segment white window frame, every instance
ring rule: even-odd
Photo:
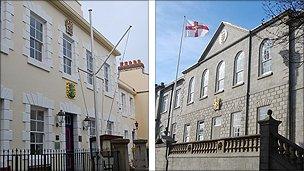
[[[45,59],[44,47],[45,37],[45,25],[46,21],[45,21],[40,17],[34,13],[32,12],[30,12],[30,35],[29,33],[30,39],[30,53],[29,57],[30,57],[35,60],[42,63]],[[38,37],[37,39],[37,33],[39,34],[40,32],[41,36],[41,40],[40,41]],[[41,25],[41,30],[37,28],[37,23]],[[39,51],[39,48],[36,48],[37,44],[40,44],[41,48]],[[40,55],[39,60],[37,56],[37,53],[40,53],[41,57]],[[34,26],[32,26],[32,21],[34,21]],[[31,34],[33,33],[34,35]]]
[[[90,118],[91,120],[89,124],[90,124],[90,136],[93,137],[96,135],[96,122],[95,118]]]
[[[174,141],[176,137],[176,129],[177,123],[173,123],[171,126],[171,134]]]
[[[272,54],[271,56],[272,41],[269,39],[264,39],[261,44],[260,46],[259,61],[259,76],[266,75],[272,72]],[[266,63],[269,63],[270,66],[269,67],[270,69],[266,71],[263,71],[266,69],[264,68]],[[267,55],[268,57],[266,58],[263,56]]]
[[[215,126],[221,126],[222,124],[222,116],[215,116],[217,117],[213,117],[212,120],[212,125]]]
[[[104,65],[104,81],[105,91],[108,92],[110,91],[110,65],[106,63]]]
[[[241,120],[242,114],[239,110],[239,112],[235,112],[231,114],[231,126],[230,130],[231,128],[230,135],[232,137],[239,137],[241,134],[242,121]]]
[[[87,72],[87,81],[89,85],[93,85],[93,60],[92,53],[88,50],[86,50],[86,56],[87,70],[88,74]]]
[[[41,150],[43,150],[44,146],[45,139],[44,141],[45,135],[45,120],[44,115],[45,117],[45,111],[42,109],[37,107],[31,106],[30,112],[31,110],[30,116],[30,148],[31,154],[42,154],[43,151],[33,151],[32,147],[31,146],[33,145],[35,146],[35,150],[37,150],[37,146],[42,146]],[[36,136],[40,134],[41,135],[42,133],[42,142],[38,142],[35,140],[37,140]],[[38,130],[38,123],[42,124],[43,130]],[[42,120],[40,119],[38,119],[39,112],[42,112]],[[34,135],[34,141],[32,141],[32,135]],[[35,129],[32,128],[33,124],[35,124]],[[35,117],[34,118],[31,116],[35,115]]]
[[[73,55],[73,49],[74,51],[73,46],[74,40],[70,38],[70,37],[65,34],[63,34],[62,44],[62,48],[63,52],[62,51],[63,59],[62,57],[63,63],[63,72],[68,75],[72,76],[73,74],[73,62],[74,64]],[[68,49],[67,46],[65,47],[64,42],[69,43],[71,47],[71,49]],[[69,50],[71,54],[70,58],[67,54],[64,54],[65,48],[66,50],[67,53]],[[70,66],[65,63],[65,59],[66,61],[70,61]],[[69,66],[70,70],[70,74],[67,69]]]
[[[225,84],[224,79],[225,81],[225,63],[224,61],[220,61],[217,67],[216,72],[216,91],[214,92],[220,92],[224,91]],[[222,87],[220,87],[221,83],[222,81]]]
[[[180,96],[181,92],[181,88],[177,88],[179,89],[176,89],[174,103],[174,108],[176,108],[180,107],[180,99],[181,101]]]
[[[263,105],[265,106],[261,106],[257,108],[257,120],[256,125],[257,129],[256,129],[257,131],[257,135],[260,131],[260,128],[258,122],[259,121],[260,121],[267,118],[268,114],[267,116],[267,112],[270,108],[270,105]]]
[[[134,113],[134,98],[133,97],[129,97],[129,103],[130,107],[129,105],[130,111],[130,115]]]
[[[191,129],[190,124],[185,124],[184,127],[184,131],[183,142],[190,142],[190,133]]]
[[[161,113],[167,112],[169,99],[169,94],[165,94],[162,99],[161,108]]]
[[[121,105],[123,110],[127,109],[126,108],[126,94],[122,92],[121,93]]]
[[[128,139],[129,134],[128,136],[128,130],[124,130],[124,139]]]
[[[245,55],[243,51],[239,51],[241,52],[238,52],[235,58],[234,65],[234,85],[237,85],[243,83],[244,79],[244,62],[245,56],[243,55]],[[241,80],[238,80],[239,77],[237,76],[241,75]]]
[[[109,135],[113,135],[114,131],[114,122],[112,121],[107,121],[107,126],[106,124],[107,128],[107,134]]]
[[[197,122],[197,132],[196,139],[197,141],[201,141],[204,140],[204,133],[205,125],[204,121],[201,120]],[[203,125],[203,128],[201,128],[201,125]]]
[[[205,70],[204,71],[202,75],[201,81],[201,85],[200,98],[204,98],[207,97],[208,90],[209,74],[209,70],[207,69]]]
[[[258,121],[262,120],[266,118],[267,118],[268,114],[267,116],[267,112],[270,108],[270,106],[268,105],[263,105],[265,106],[258,107],[257,112],[258,110]],[[264,113],[261,113],[262,112]]]
[[[195,77],[191,77],[190,81],[189,79],[188,92],[187,103],[189,104],[193,102],[194,102],[194,95],[195,81]]]

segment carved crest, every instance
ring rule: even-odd
[[[66,33],[68,33],[71,37],[73,34],[73,24],[72,20],[68,19],[65,21]]]
[[[222,105],[222,100],[221,99],[216,97],[214,100],[213,104],[213,108],[216,112],[216,110],[220,110]]]
[[[74,99],[76,95],[76,91],[75,84],[71,82],[67,81],[66,84],[66,94],[69,99]]]

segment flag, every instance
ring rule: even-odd
[[[209,29],[207,25],[203,24],[200,24],[196,21],[191,21],[187,20],[185,31],[186,31],[185,36],[186,37],[203,37],[207,32],[208,34]]]

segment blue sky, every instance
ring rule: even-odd
[[[114,44],[118,43],[117,42],[129,26],[132,25],[126,52],[125,54],[124,61],[129,60],[137,59],[141,59],[145,66],[145,71],[148,72],[148,1],[133,1],[129,2],[119,1],[81,1],[84,18],[88,20],[89,14],[87,9],[92,9],[93,26],[99,30],[104,36]],[[118,47],[118,50],[123,54],[127,35]],[[119,62],[118,57],[116,62]]]
[[[195,20],[208,25],[209,27],[209,31],[205,37],[201,38],[186,38],[184,39],[181,57],[181,63],[179,71],[180,75],[182,71],[186,69],[197,62],[206,46],[211,39],[216,30],[223,20],[247,29],[252,29],[261,24],[262,19],[267,18],[263,9],[262,1],[246,1],[248,2],[240,1],[157,1],[156,4],[156,83],[162,82],[167,83],[175,79],[176,67],[183,20],[183,16],[185,16],[191,20]]]

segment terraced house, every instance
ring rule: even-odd
[[[224,150],[228,146],[229,138],[234,138],[260,134],[260,129],[258,122],[267,118],[267,112],[270,108],[273,112],[272,117],[282,122],[277,129],[279,134],[300,146],[304,146],[304,122],[303,117],[304,98],[303,65],[298,65],[296,61],[303,58],[303,36],[299,42],[294,39],[296,32],[303,33],[303,25],[295,30],[283,24],[278,24],[282,18],[288,17],[289,12],[285,12],[251,30],[245,29],[227,22],[222,22],[219,26],[211,40],[196,63],[184,71],[178,82],[173,104],[171,102],[174,83],[163,85],[157,85],[156,90],[157,100],[156,137],[159,144],[166,141],[160,137],[166,134],[166,128],[168,124],[169,135],[176,141],[170,149],[169,158],[169,169],[189,169],[189,165],[193,169],[240,169],[258,169],[260,152],[252,153],[248,157],[244,154],[235,154],[243,159],[235,160],[230,156],[223,156],[219,154],[211,156],[207,154],[197,155],[195,150],[207,148],[206,142],[214,142],[214,147],[210,144],[211,153],[222,149],[217,144],[223,139]],[[163,158],[156,159],[156,166],[160,169],[165,167],[165,154],[163,147],[158,147],[155,152]],[[286,43],[278,43],[274,34],[278,30],[287,33]],[[259,141],[251,140],[255,143],[259,144]],[[241,142],[246,145],[247,140]],[[238,147],[237,142],[233,147]]]
[[[93,68],[97,69],[105,62],[97,76],[96,82],[97,86],[97,104],[99,120],[97,128],[100,134],[117,135],[131,140],[136,138],[135,119],[135,105],[131,100],[137,92],[118,81],[118,69],[116,57],[120,55],[120,51],[114,50],[109,59],[105,61],[108,53],[113,49],[114,45],[97,30],[93,28],[94,40],[94,52],[90,52],[90,25],[83,17],[81,5],[78,1],[1,1],[1,64],[0,135],[0,150],[21,149],[29,150],[31,154],[41,154],[43,149],[64,150],[89,149],[89,138],[96,136],[93,91],[93,79],[92,74]],[[127,101],[119,102],[119,94],[126,90],[130,94],[127,106],[123,106]],[[91,119],[90,126],[85,122],[87,117]],[[0,167],[10,167],[3,165],[3,160]],[[92,63],[94,58],[96,66]],[[63,112],[65,116],[61,117]]]

